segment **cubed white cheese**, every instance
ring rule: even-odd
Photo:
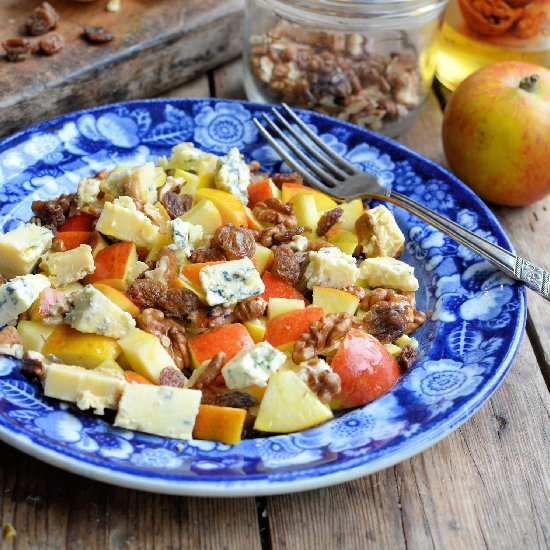
[[[418,281],[414,275],[414,268],[406,263],[391,257],[379,257],[377,258],[366,258],[360,265],[360,278],[365,280],[365,284],[371,288],[378,287],[387,287],[404,291],[416,291],[419,287]]]
[[[404,246],[405,238],[396,222],[392,213],[385,205],[381,205],[368,210],[364,214],[366,223],[364,229],[361,233],[363,252],[366,257],[377,257],[382,256],[397,257],[402,251]]]
[[[161,436],[187,440],[192,439],[192,434],[199,408],[202,394],[197,390],[171,387],[140,384],[126,384],[118,408],[118,412],[114,422],[115,426]]]
[[[233,195],[244,205],[248,205],[248,194],[247,189],[251,182],[250,170],[247,164],[243,159],[237,148],[232,148],[226,156],[222,157],[218,160],[217,172],[215,178],[215,184],[218,189],[230,192]]]
[[[171,156],[166,167],[175,168],[179,168],[186,171],[194,173],[209,172],[213,171],[216,165],[217,157],[214,155],[201,150],[195,147],[193,143],[189,142],[183,142],[173,147]]]
[[[18,276],[6,283],[0,286],[0,327],[12,322],[16,321],[19,314],[25,312],[39,296],[42,290],[51,286],[50,280],[45,276],[41,274],[27,274],[29,275]]]
[[[203,237],[203,228],[199,225],[194,225],[188,222],[183,221],[179,218],[176,218],[168,223],[169,236],[173,242],[167,247],[178,252],[178,261],[181,262],[185,258],[189,257],[193,251],[196,243]]]
[[[44,387],[44,394],[49,397],[76,403],[77,407],[82,410],[93,409],[95,414],[103,415],[105,409],[116,409],[124,388],[127,384],[125,380],[81,367],[72,365],[52,363],[47,366]]]
[[[132,198],[127,196],[117,198],[112,202],[106,202],[96,225],[96,230],[102,234],[116,238],[123,241],[135,242],[136,246],[150,248],[157,242],[159,234],[159,230],[158,226],[154,225],[148,217],[138,210]]]
[[[63,252],[57,252],[52,254],[45,260],[41,264],[41,269],[48,275],[54,286],[59,287],[78,281],[95,271],[95,265],[91,247],[86,244],[83,244],[73,249]]]
[[[26,223],[28,224],[21,224],[15,229],[4,234],[0,235],[0,273],[9,279],[21,275],[25,275],[29,273],[37,263],[40,257],[51,245],[53,237],[53,233],[48,229],[34,224]]]
[[[222,304],[228,306],[235,305],[238,301],[264,293],[265,287],[259,273],[255,268],[253,263],[248,257],[243,259],[225,262],[218,264],[206,266],[201,269],[199,273],[199,278],[203,289],[206,295],[206,301],[210,306]]]
[[[225,364],[221,371],[227,387],[233,390],[241,389],[251,385],[262,387],[266,386],[269,378],[286,360],[286,355],[267,342],[263,341],[249,348],[243,349]]]
[[[353,285],[359,276],[359,270],[353,257],[343,252],[338,247],[326,247],[316,251],[309,251],[309,262],[306,268],[304,276],[307,282],[307,287],[311,289],[313,286],[318,285],[336,288],[342,288],[348,286]]]
[[[78,207],[84,210],[89,206],[97,202],[100,191],[100,179],[88,177],[83,177],[78,184],[77,193],[77,201]]]
[[[91,285],[87,285],[76,297],[73,308],[68,313],[65,320],[68,324],[77,330],[84,333],[92,333],[106,336],[114,338],[120,338],[128,333],[131,329],[135,327],[135,322],[131,315],[124,311],[110,300],[101,292]]]
[[[157,176],[153,162],[148,162],[143,165],[132,167],[109,176],[103,186],[106,193],[112,197],[123,195],[129,196],[144,203],[155,203],[157,200],[156,177]]]

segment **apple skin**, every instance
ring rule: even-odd
[[[330,405],[332,409],[342,409],[360,406],[373,400],[387,392],[397,381],[400,375],[400,370],[396,360],[391,354],[376,338],[357,329],[352,329],[347,334],[337,351],[331,364],[332,370],[341,377],[341,390],[332,400]]]
[[[483,199],[496,204],[510,206],[522,206],[532,204],[550,192],[550,71],[542,67],[524,62],[505,61],[490,65],[478,70],[461,83],[451,97],[445,110],[442,129],[442,137],[445,154],[451,170]],[[535,82],[530,91],[520,88],[520,81],[532,75],[538,75],[539,79]]]

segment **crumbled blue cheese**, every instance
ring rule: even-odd
[[[148,217],[136,208],[133,198],[126,196],[117,197],[113,202],[106,202],[99,218],[96,224],[96,230],[102,234],[116,238],[123,241],[135,242],[136,246],[149,248],[156,244],[159,234],[159,230],[158,226],[154,225]]]
[[[6,283],[0,286],[0,327],[16,321],[19,314],[25,312],[39,296],[43,289],[50,287],[50,280],[45,276],[41,274],[27,274],[29,275],[18,276]]]
[[[292,239],[287,245],[295,252],[303,252],[307,250],[309,243],[308,239],[302,235],[295,235]]]
[[[168,223],[169,236],[173,242],[167,247],[178,252],[178,259],[181,263],[182,258],[179,257],[187,258],[193,252],[195,245],[203,236],[203,228],[199,225],[194,225],[188,222],[183,221],[179,218],[176,218]]]
[[[221,371],[227,387],[233,390],[241,389],[251,385],[262,387],[266,386],[269,378],[286,360],[286,355],[282,352],[278,350],[266,341],[263,341],[253,346],[242,350],[226,363]]]
[[[144,272],[144,276],[149,279],[159,281],[165,284],[169,284],[169,275],[168,271],[170,267],[170,262],[168,256],[162,256],[157,260],[155,268]]]
[[[34,224],[28,223],[26,224],[21,224],[16,228],[4,234],[0,235],[0,273],[9,279],[16,276],[28,274],[34,267],[43,253],[50,248],[54,234],[48,229]]]
[[[250,258],[243,258],[243,259],[225,262],[218,264],[206,266],[201,269],[199,273],[199,278],[203,289],[206,295],[206,301],[210,306],[222,304],[227,307],[234,305],[239,301],[254,296],[264,293],[265,287],[259,273],[254,266]]]
[[[114,422],[114,426],[161,436],[187,440],[192,439],[192,434],[199,408],[202,394],[199,390],[140,384],[126,384],[118,406],[118,412]]]
[[[80,209],[85,210],[90,206],[95,204],[98,200],[98,196],[100,192],[100,179],[85,176],[79,182],[77,190],[77,204]]]
[[[86,244],[83,244],[73,249],[63,252],[57,252],[52,254],[40,264],[41,269],[48,275],[54,286],[59,287],[78,281],[95,271],[95,265],[91,247]]]
[[[380,257],[376,258],[366,258],[360,265],[360,278],[365,280],[365,284],[370,287],[387,287],[404,291],[415,291],[419,288],[419,284],[414,274],[414,267],[401,261],[391,257]]]
[[[218,159],[217,172],[215,178],[216,187],[221,190],[227,191],[234,195],[244,205],[248,205],[248,194],[247,189],[251,182],[250,169],[237,148],[232,148],[227,155]]]
[[[142,165],[134,167],[125,172],[125,194],[144,203],[156,203],[158,195],[156,185],[156,176],[155,167],[153,162],[148,162]]]
[[[214,166],[217,158],[216,156],[196,148],[192,142],[183,142],[173,147],[171,155],[167,165],[170,168],[179,168],[186,171],[194,173],[199,173],[211,165]]]
[[[362,245],[365,256],[369,258],[383,256],[395,257],[401,253],[404,246],[405,238],[396,222],[392,213],[385,205],[380,205],[364,212],[365,224],[359,234],[361,238],[360,244]]]
[[[120,338],[127,334],[130,330],[135,327],[135,322],[131,315],[124,311],[110,300],[101,292],[91,285],[87,285],[77,296],[74,302],[73,308],[68,313],[65,320],[68,324],[77,330],[84,333],[92,333],[106,336],[114,338]]]
[[[326,247],[316,251],[309,251],[309,262],[306,268],[304,276],[310,289],[317,285],[338,288],[343,288],[355,284],[359,274],[359,270],[353,257],[343,252],[338,247]]]

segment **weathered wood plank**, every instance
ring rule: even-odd
[[[208,78],[207,76],[202,76],[189,82],[163,93],[162,97],[170,97],[179,98],[188,97],[193,98],[206,97],[210,97],[210,88]]]
[[[55,5],[61,16],[57,31],[66,38],[67,46],[59,53],[51,57],[36,55],[22,63],[10,63],[0,58],[0,135],[4,135],[45,119],[77,109],[111,102],[157,95],[212,68],[237,56],[242,48],[242,0],[190,0],[182,3],[163,0],[148,3],[146,11],[142,0],[123,0],[121,12],[117,14],[105,12],[105,2],[80,3],[67,0],[59,0]],[[37,4],[32,0],[9,0],[3,3],[0,25],[0,40],[22,33],[27,16]],[[84,25],[104,25],[116,32],[117,40],[102,46],[90,46],[80,37]]]
[[[246,96],[243,85],[243,63],[241,59],[238,59],[224,65],[214,71],[214,94],[216,97],[232,99],[246,99]]]
[[[261,549],[255,502],[254,498],[234,499],[201,499],[158,495],[118,488],[76,476],[39,462],[0,442],[0,531],[5,524],[11,523],[17,531],[16,538],[0,542],[1,549],[26,548],[50,550],[69,548],[76,550],[94,550],[134,548],[165,548],[218,550],[222,548],[232,549],[257,550]]]

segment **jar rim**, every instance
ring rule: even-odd
[[[307,14],[311,17],[319,16],[323,18],[328,17],[338,17],[343,19],[354,18],[390,18],[428,15],[433,12],[441,12],[449,0],[262,0],[275,10],[284,13],[298,13]]]

